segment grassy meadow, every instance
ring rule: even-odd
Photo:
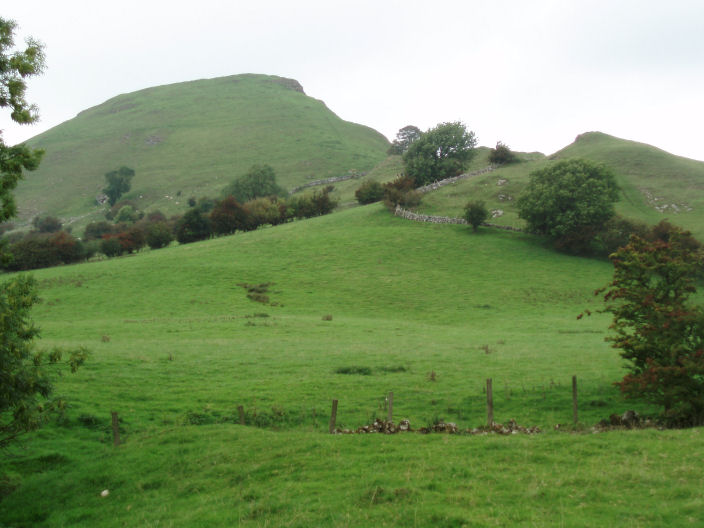
[[[590,432],[591,424],[631,408],[647,414],[656,409],[623,400],[612,384],[624,374],[617,353],[604,342],[609,320],[599,313],[577,320],[579,312],[600,308],[592,291],[610,279],[609,263],[557,254],[529,235],[484,229],[475,234],[463,226],[419,224],[395,218],[377,204],[272,228],[110,260],[36,271],[42,301],[33,312],[42,333],[41,346],[87,346],[93,353],[84,367],[57,380],[57,391],[71,403],[64,418],[27,437],[1,459],[0,526],[362,526],[371,522],[383,526],[696,526],[704,523],[700,460],[704,454],[701,430]],[[531,436],[418,435],[327,435],[331,399],[339,399],[338,426],[356,428],[386,414],[386,393],[393,391],[395,421],[407,418],[414,429],[441,421],[452,421],[464,429],[486,423],[485,378],[494,379],[495,421],[541,426],[543,433]],[[571,375],[579,376],[580,427],[554,431],[555,424],[571,424]],[[269,304],[251,301],[242,285],[268,283]],[[110,411],[119,412],[123,446],[111,446]],[[247,426],[238,425],[237,405],[245,407]]]

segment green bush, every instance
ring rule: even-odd
[[[489,215],[489,212],[486,207],[484,201],[470,201],[465,207],[464,219],[472,226],[474,231],[476,232],[481,224],[486,221]]]
[[[504,144],[499,141],[494,149],[491,149],[489,156],[489,162],[493,164],[499,165],[503,165],[513,163],[518,161],[517,156],[512,152],[508,146]]]
[[[174,239],[173,233],[165,221],[157,221],[148,225],[146,229],[146,244],[152,249],[159,249],[168,246]]]
[[[365,180],[355,192],[355,197],[360,204],[368,204],[380,201],[384,198],[384,187],[378,182],[374,180]]]

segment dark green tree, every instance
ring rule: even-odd
[[[464,219],[470,224],[475,232],[477,231],[479,226],[486,220],[489,214],[484,201],[470,201],[465,207]]]
[[[246,174],[237,179],[225,188],[224,193],[225,196],[231,195],[241,204],[253,199],[260,197],[279,196],[285,196],[285,190],[277,184],[275,171],[270,165],[253,165]]]
[[[163,221],[158,221],[156,222],[149,223],[146,229],[146,241],[151,249],[159,249],[168,246],[173,241],[174,237],[168,225]]]
[[[108,202],[112,207],[122,195],[128,192],[131,188],[131,181],[135,174],[134,170],[125,166],[121,166],[119,169],[106,173],[105,177],[107,184],[103,191],[108,197]]]
[[[397,134],[395,139],[388,150],[387,153],[391,155],[401,155],[407,151],[411,143],[412,143],[420,137],[422,133],[420,129],[412,125],[408,125],[400,129]]]
[[[704,310],[690,300],[695,293],[695,280],[702,267],[702,252],[700,244],[689,233],[667,223],[660,223],[644,238],[634,234],[627,245],[617,250],[611,257],[615,273],[611,283],[596,293],[604,293],[605,311],[614,315],[611,327],[615,334],[606,338],[627,362],[628,373],[618,385],[626,396],[643,399],[662,406],[665,420],[672,425],[704,425]]]
[[[603,226],[614,214],[614,204],[618,198],[618,189],[613,172],[605,167],[586,160],[574,159],[555,163],[530,173],[528,186],[519,197],[517,203],[520,217],[526,220],[530,232],[545,235],[552,239],[556,247],[572,253],[585,253],[592,250],[592,242]]]
[[[211,236],[211,224],[208,216],[203,216],[199,209],[193,207],[182,216],[178,221],[176,225],[176,239],[181,244],[189,243],[207,239]]]
[[[465,125],[459,122],[449,122],[440,124],[424,133],[411,144],[403,156],[404,167],[406,174],[414,180],[416,187],[458,175],[462,173],[475,154],[476,138],[474,133],[466,129]]]

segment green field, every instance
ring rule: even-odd
[[[377,204],[349,209],[328,216],[128,257],[37,271],[42,300],[33,313],[42,330],[41,346],[86,345],[93,352],[85,367],[56,381],[58,392],[72,402],[64,419],[29,436],[2,459],[0,526],[361,526],[370,523],[385,526],[692,526],[704,524],[700,461],[704,455],[701,428],[681,431],[621,431],[593,434],[590,427],[601,419],[630,408],[649,414],[657,409],[623,400],[613,385],[624,373],[618,354],[604,342],[609,320],[604,314],[576,320],[579,312],[600,307],[592,292],[611,278],[609,263],[557,254],[532,236],[483,228],[476,235],[464,226],[419,224],[395,218]],[[419,435],[328,435],[327,430],[331,399],[339,399],[338,426],[356,428],[386,414],[385,395],[394,391],[394,419],[408,418],[415,429],[443,420],[466,429],[486,422],[484,380],[494,380],[495,420],[541,426],[543,433],[531,436]],[[249,301],[241,284],[269,283],[270,305]],[[580,426],[572,433],[571,376],[579,377]],[[111,446],[110,411],[119,412],[123,446]],[[238,425],[237,405],[245,407],[247,426]],[[369,374],[342,374],[346,369]]]

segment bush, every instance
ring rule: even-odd
[[[380,201],[384,198],[384,187],[379,182],[372,180],[365,180],[355,192],[355,197],[360,204],[368,204]]]
[[[270,165],[253,165],[246,174],[242,176],[226,187],[224,191],[225,196],[232,196],[241,204],[259,197],[278,196],[283,196],[286,194],[285,190],[276,183],[276,175],[274,170]]]
[[[337,205],[337,201],[331,198],[327,188],[321,191],[316,191],[311,194],[292,198],[288,201],[291,216],[301,219],[324,215],[330,213]]]
[[[488,158],[490,163],[498,165],[510,164],[518,161],[517,156],[511,151],[509,147],[504,144],[500,142],[497,142],[496,147],[490,151],[489,158]]]
[[[50,216],[41,217],[37,216],[32,220],[32,224],[35,229],[41,233],[53,233],[58,231],[62,229],[62,224],[60,220],[56,217]]]
[[[50,235],[35,233],[31,233],[10,245],[7,251],[12,255],[10,262],[5,263],[5,269],[12,271],[18,271],[50,267],[62,264],[67,264],[86,259],[86,253],[82,243],[64,230]]]
[[[146,229],[146,242],[151,249],[159,249],[167,246],[174,240],[174,236],[166,222],[162,221],[154,222],[148,225]]]
[[[209,216],[213,233],[219,235],[226,235],[231,234],[237,231],[248,231],[257,227],[254,223],[248,210],[243,206],[232,196],[229,196],[224,199],[216,203]]]
[[[119,209],[118,213],[115,215],[114,220],[117,223],[132,223],[136,222],[139,218],[138,214],[134,207],[130,205],[125,205]]]
[[[478,228],[487,218],[489,214],[484,201],[471,201],[465,207],[464,219],[472,226],[475,233],[478,229]]]
[[[115,233],[114,225],[106,221],[100,221],[96,222],[93,222],[87,225],[84,233],[83,240],[87,241],[90,240],[97,240],[102,239],[104,235],[109,234]]]
[[[397,205],[404,207],[414,207],[420,204],[422,199],[422,194],[414,189],[415,185],[414,180],[406,176],[400,176],[391,182],[384,184],[384,205],[391,210],[395,209]]]
[[[120,232],[117,237],[124,251],[130,254],[139,250],[146,246],[146,235],[144,230],[139,226],[132,226],[125,231]]]
[[[184,214],[182,218],[177,222],[176,229],[176,238],[179,243],[184,244],[204,240],[210,237],[211,233],[211,224],[208,216],[203,216],[199,209],[193,208]]]
[[[122,255],[124,251],[123,247],[118,238],[118,235],[104,235],[104,236],[101,242],[100,249],[101,252],[108,257],[114,257]]]
[[[598,234],[596,238],[596,253],[607,257],[614,252],[628,244],[631,235],[636,235],[643,238],[648,236],[649,229],[647,225],[641,222],[630,220],[619,215],[615,215],[605,223],[602,230]]]

